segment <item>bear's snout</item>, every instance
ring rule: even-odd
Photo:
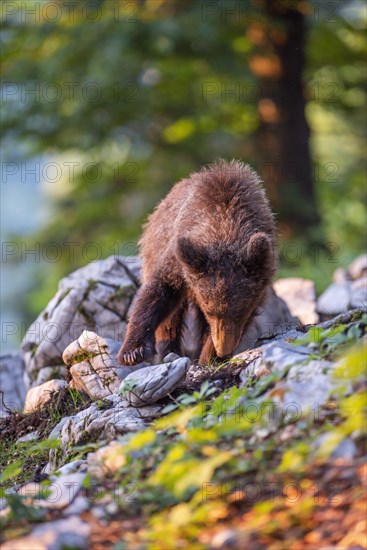
[[[231,355],[237,346],[241,335],[241,327],[236,323],[229,321],[220,319],[211,323],[211,333],[214,346],[218,357],[223,358]]]

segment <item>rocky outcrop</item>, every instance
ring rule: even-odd
[[[0,387],[2,399],[0,399],[0,418],[8,415],[10,410],[11,411],[22,409],[26,393],[26,390],[23,378],[25,366],[21,352],[15,351],[0,354]]]
[[[44,310],[29,328],[22,343],[22,347],[26,368],[26,383],[31,386],[37,384],[37,378],[41,370],[46,368],[63,369],[62,355],[66,347],[80,336],[85,329],[96,331],[99,335],[119,341],[123,339],[126,317],[133,297],[138,287],[139,259],[135,257],[125,258],[112,256],[106,260],[94,262],[72,273],[60,281],[57,293]]]
[[[70,390],[64,394],[82,392],[92,398],[62,418],[51,431],[42,436],[42,425],[30,426],[32,430],[14,437],[14,445],[35,445],[36,449],[50,449],[47,460],[28,474],[27,481],[7,490],[10,494],[0,501],[2,519],[13,521],[15,506],[23,512],[29,510],[29,533],[4,543],[3,550],[34,549],[90,548],[96,521],[107,526],[134,489],[139,496],[134,505],[147,503],[148,517],[155,494],[173,471],[172,491],[178,487],[175,476],[183,474],[179,479],[189,487],[219,458],[225,462],[227,476],[231,463],[237,463],[236,476],[249,473],[249,482],[263,478],[265,454],[259,456],[263,463],[255,479],[257,458],[251,455],[264,447],[271,457],[282,444],[292,437],[301,450],[306,439],[311,455],[318,457],[329,445],[331,461],[361,459],[362,425],[353,409],[362,407],[362,394],[366,383],[361,340],[365,336],[367,325],[366,308],[348,311],[354,305],[365,306],[366,261],[359,259],[347,270],[339,271],[334,282],[318,300],[320,317],[329,317],[332,310],[341,313],[335,318],[320,322],[317,318],[313,283],[303,279],[284,279],[275,283],[276,292],[270,291],[264,306],[245,335],[234,357],[224,365],[197,367],[186,357],[169,354],[161,365],[142,364],[132,368],[118,365],[115,359],[122,335],[114,333],[123,327],[132,297],[137,287],[138,266],[131,270],[119,259],[111,258],[79,270],[62,281],[58,294],[32,327],[24,342],[28,380],[33,384],[26,395],[25,412],[34,412],[56,396],[62,400],[64,387]],[[5,406],[21,405],[25,393],[22,377],[24,365],[20,354],[2,355],[1,388],[5,393]],[[289,472],[291,462],[302,459],[291,445],[278,463]],[[334,430],[325,427],[339,398],[342,407]],[[55,336],[55,340],[35,335],[37,324]],[[188,321],[189,330],[185,336],[188,350],[195,331]],[[170,410],[179,409],[178,414],[151,422]],[[346,415],[350,415],[346,432],[338,428]],[[125,478],[139,481],[122,488]],[[57,339],[57,329],[62,321],[66,324]],[[14,422],[32,417],[18,414]],[[103,489],[97,499],[92,488]],[[220,545],[216,534],[210,545]],[[75,321],[78,334],[74,335],[71,330]],[[169,499],[166,514],[173,512]],[[166,464],[157,479],[160,464]],[[232,540],[230,530],[224,539]],[[249,539],[238,548],[252,543]]]
[[[88,394],[93,399],[100,399],[112,394],[117,391],[122,380],[131,373],[148,364],[144,363],[135,367],[130,367],[118,365],[116,361],[116,355],[120,347],[120,343],[109,338],[102,337],[91,331],[85,330],[78,339],[70,344],[65,350],[63,354],[63,360],[68,367],[71,378],[70,387]]]
[[[139,258],[111,257],[105,260],[94,262],[72,273],[60,281],[57,293],[44,310],[29,328],[22,343],[22,348],[25,364],[25,381],[27,387],[34,387],[55,379],[65,379],[67,372],[64,363],[68,366],[73,379],[73,387],[86,392],[95,398],[103,397],[114,392],[119,382],[130,372],[128,367],[119,368],[113,359],[124,336],[129,308],[139,284],[140,264]],[[265,303],[244,336],[235,353],[237,353],[260,344],[264,340],[279,334],[298,324],[298,320],[290,313],[287,303],[286,293],[280,298],[270,289]],[[187,311],[185,321],[186,330],[183,334],[182,346],[185,354],[190,355],[190,350],[195,347],[195,325],[191,322],[190,311]],[[71,354],[74,358],[71,365]],[[92,332],[99,336],[91,336]],[[74,359],[79,354],[79,360]]]

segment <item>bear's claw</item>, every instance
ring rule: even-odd
[[[119,364],[123,365],[132,366],[142,362],[149,357],[150,350],[146,347],[142,345],[132,349],[125,350],[121,348],[117,356],[117,360]]]

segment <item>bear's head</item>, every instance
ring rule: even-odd
[[[238,243],[218,243],[207,245],[197,243],[189,236],[181,237],[178,242],[178,258],[182,262],[184,277],[188,286],[205,317],[209,325],[213,341],[218,357],[226,357],[232,354],[238,345],[244,331],[248,326],[256,313],[256,309],[263,301],[268,286],[275,271],[274,249],[270,238],[264,232],[256,232],[249,238],[247,243],[240,247]]]

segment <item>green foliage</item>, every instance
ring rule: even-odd
[[[86,263],[113,254],[132,256],[138,252],[137,242],[145,216],[177,180],[217,157],[242,159],[253,164],[266,174],[266,166],[257,146],[257,134],[261,126],[259,103],[262,86],[253,69],[254,61],[272,59],[274,54],[261,33],[269,23],[265,13],[248,0],[235,5],[238,13],[226,12],[223,1],[207,4],[195,0],[162,2],[116,3],[115,7],[105,0],[92,5],[81,0],[70,8],[69,2],[59,1],[61,16],[51,20],[42,16],[36,25],[30,16],[11,15],[13,2],[6,0],[3,4],[3,27],[2,60],[3,81],[16,89],[22,100],[7,92],[2,119],[3,133],[9,141],[10,161],[14,160],[14,143],[25,144],[30,155],[40,153],[62,168],[56,185],[49,183],[46,188],[52,203],[52,214],[46,228],[28,240],[57,245],[62,252],[57,262],[49,262],[34,280],[28,306],[37,314],[54,292],[61,276]],[[296,257],[281,253],[281,274],[312,276],[321,291],[336,265],[346,265],[365,245],[362,233],[365,219],[364,202],[364,118],[366,99],[364,66],[365,44],[363,40],[364,20],[351,16],[352,10],[338,2],[333,16],[317,2],[295,2],[294,7],[308,14],[309,30],[304,78],[308,101],[307,114],[312,131],[314,174],[323,228],[316,227],[313,240],[319,241],[322,228],[334,251],[310,250],[308,240],[297,236],[296,243],[300,252]],[[281,245],[294,243],[284,218],[280,222]],[[282,21],[271,20],[273,32],[288,32]],[[269,158],[277,159],[279,145],[269,143]],[[304,207],[295,196],[292,208]],[[70,243],[76,243],[75,253],[71,251]],[[30,9],[39,2],[27,2]]]
[[[199,391],[195,391],[191,394],[184,393],[180,395],[174,399],[175,402],[168,405],[163,409],[162,413],[166,414],[178,408],[183,409],[185,406],[194,404],[205,401],[208,397],[216,392],[217,388],[207,380],[202,383]]]
[[[366,435],[366,397],[363,391],[365,379],[365,349],[359,332],[359,342],[350,348],[343,348],[343,342],[339,341],[338,346],[347,351],[339,360],[334,372],[336,384],[325,407],[317,417],[311,407],[299,417],[281,414],[283,373],[274,372],[261,389],[231,387],[216,397],[209,395],[210,384],[204,384],[196,394],[196,403],[181,404],[178,409],[158,419],[144,431],[123,436],[113,450],[124,457],[123,464],[111,479],[99,480],[99,491],[104,495],[122,496],[118,499],[119,513],[125,518],[130,516],[142,518],[145,527],[136,534],[126,531],[123,536],[126,547],[132,547],[132,536],[138,537],[137,547],[153,547],[176,548],[180,546],[203,547],[200,536],[222,521],[230,520],[234,504],[242,517],[245,513],[247,519],[238,527],[250,536],[258,532],[275,536],[286,525],[298,526],[310,522],[316,505],[314,472],[321,467],[329,468],[332,453],[346,437],[352,438],[361,453]],[[33,521],[37,516],[37,509],[23,509],[24,503],[15,497],[9,505],[23,517]],[[329,329],[319,332],[312,330],[306,335],[310,345],[324,345],[331,336]],[[16,462],[4,470],[2,481],[8,482],[18,475],[20,463]],[[79,451],[81,457],[98,447],[101,443],[72,448],[69,458]],[[33,453],[50,447],[50,442],[27,446]],[[259,497],[252,501],[246,491],[249,486],[260,489]],[[326,415],[328,404],[337,406],[333,420]],[[267,486],[280,487],[271,498],[263,489]],[[92,489],[94,480],[90,474],[84,485],[87,490]],[[290,488],[297,494],[284,496],[282,487]],[[343,327],[336,335],[351,332]],[[315,356],[320,357],[321,350],[315,350]]]

